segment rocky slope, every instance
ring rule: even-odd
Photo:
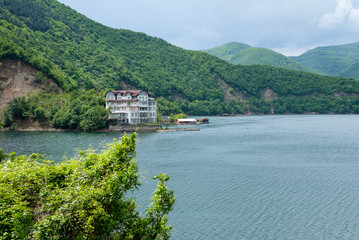
[[[62,91],[56,84],[53,80],[43,75],[43,74],[24,62],[12,60],[6,60],[1,63],[0,69],[0,109],[3,109],[12,99],[17,97],[26,96],[40,90],[51,91],[62,93]]]

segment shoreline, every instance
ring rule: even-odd
[[[65,129],[61,129],[52,127],[47,124],[38,124],[40,123],[34,124],[28,124],[30,123],[21,124],[17,123],[11,127],[0,128],[0,132],[12,132],[10,131],[17,132],[162,132],[185,131],[198,131],[190,129],[186,130],[175,130],[178,128],[172,129],[162,129],[161,124],[149,125],[111,125],[108,127],[102,129],[92,130],[85,130]],[[214,116],[217,117],[237,117],[258,116],[279,116],[302,115],[306,116],[311,115],[326,115],[330,116],[335,115],[358,115],[353,113],[341,114],[330,113],[322,114],[309,112],[307,113],[297,114],[293,113],[277,114],[247,114],[225,115],[227,116],[222,115]]]
[[[111,128],[111,126],[110,126],[106,128],[94,130],[87,130],[65,129],[61,129],[50,127],[33,127],[35,126],[23,127],[16,126],[13,128],[4,128],[0,129],[1,132],[156,132],[156,131],[161,129],[161,127],[158,123],[158,125],[128,125],[120,126],[117,128]]]

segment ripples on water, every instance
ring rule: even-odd
[[[200,132],[174,132],[139,134],[137,152],[137,158],[140,169],[147,177],[137,197],[142,206],[148,201],[157,183],[149,178],[164,171],[170,175],[170,188],[174,189],[177,199],[174,210],[169,217],[169,223],[173,225],[173,239],[337,239],[359,239],[359,158],[357,150],[359,149],[359,115],[335,115],[333,116],[258,116],[246,117],[210,118],[211,124],[200,126]],[[68,158],[74,154],[73,148],[85,149],[90,144],[96,146],[102,142],[109,142],[120,134],[113,133],[0,133],[0,146],[8,152],[13,151],[21,153],[41,152],[59,161],[64,153]]]

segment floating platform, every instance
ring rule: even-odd
[[[197,128],[171,128],[169,129],[163,129],[156,131],[159,132],[168,132],[183,131],[198,131],[201,129]]]

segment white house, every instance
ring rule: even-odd
[[[106,94],[106,108],[110,108],[111,113],[109,115],[109,119],[118,119],[118,123],[121,124],[127,123],[131,124],[148,123],[157,123],[157,107],[155,99],[151,98],[151,94],[146,91],[138,90],[122,90],[120,91],[108,91]]]

